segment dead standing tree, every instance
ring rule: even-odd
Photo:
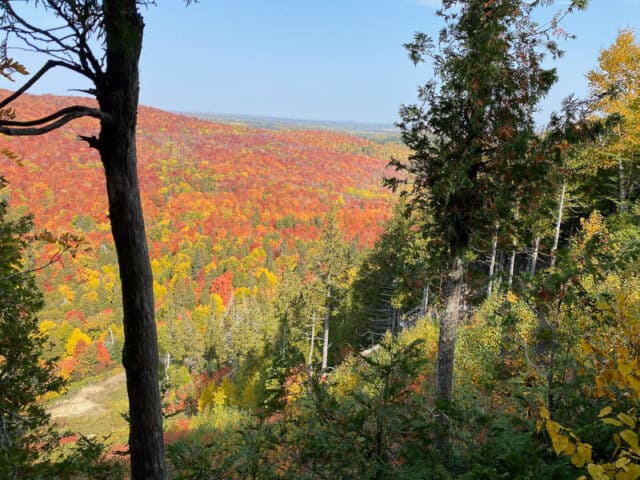
[[[162,432],[162,418],[158,376],[158,353],[151,271],[137,174],[136,127],[139,90],[139,61],[142,45],[144,22],[138,10],[139,5],[153,4],[153,0],[42,0],[22,1],[0,0],[0,28],[23,48],[45,55],[49,60],[24,86],[0,102],[0,109],[7,108],[52,69],[59,68],[70,70],[90,81],[93,87],[84,91],[96,97],[98,108],[70,106],[35,120],[23,121],[4,119],[0,122],[0,133],[17,136],[41,135],[56,129],[77,118],[89,116],[100,120],[99,135],[79,137],[99,152],[104,167],[108,197],[110,222],[118,259],[122,289],[124,335],[123,363],[126,373],[129,402],[130,428],[129,444],[133,479],[166,479],[165,455]],[[46,10],[57,24],[40,27],[32,22],[29,15],[34,7]]]

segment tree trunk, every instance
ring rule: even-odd
[[[442,401],[451,401],[453,389],[453,376],[457,330],[460,321],[465,287],[464,268],[461,256],[457,254],[452,259],[448,276],[446,288],[447,301],[445,313],[441,316],[438,346],[436,373],[436,399]]]
[[[421,305],[421,316],[424,317],[427,315],[427,310],[429,306],[429,285],[426,285],[423,289],[423,295]]]
[[[554,269],[556,262],[556,255],[558,247],[564,206],[565,197],[566,189],[566,180],[563,181],[559,203],[558,213],[557,214],[555,231],[553,245],[551,251],[551,262],[550,267]]]
[[[540,237],[536,237],[534,241],[534,246],[533,251],[530,258],[529,274],[532,279],[535,275],[539,251]]]
[[[492,251],[490,260],[489,271],[489,283],[487,289],[487,295],[489,298],[492,294],[493,288],[493,284],[496,262],[497,249],[498,237],[498,230],[499,226],[496,224],[496,231],[493,240],[492,247]]]
[[[158,376],[159,362],[151,271],[137,173],[136,142],[136,127],[139,87],[138,63],[141,50],[144,23],[137,10],[136,0],[106,0],[103,4],[105,31],[106,58],[107,72],[96,81],[97,98],[102,111],[111,115],[111,121],[102,121],[98,147],[105,170],[111,226],[118,259],[122,289],[124,334],[123,363],[126,374],[129,403],[130,429],[129,442],[132,480],[166,480],[165,453],[163,439],[161,403]]]
[[[626,199],[625,178],[624,165],[622,160],[622,156],[620,154],[618,157],[619,181],[619,203],[620,201],[619,210],[620,213],[624,213],[626,210]]]
[[[510,290],[512,286],[515,268],[516,252],[516,243],[514,239],[514,241],[513,248],[511,254],[509,266],[508,285],[508,289]]]
[[[315,339],[315,325],[316,319],[315,314],[312,318],[311,333],[310,345],[309,349],[308,360],[308,367],[311,372],[311,370],[313,362],[313,355]]]
[[[321,369],[322,373],[325,373],[328,365],[328,359],[329,337],[329,327],[330,313],[330,309],[327,307],[324,319],[323,343],[322,356],[322,360]]]
[[[167,352],[165,358],[164,365],[165,363],[165,377],[164,379],[167,383],[170,379],[169,370],[171,362],[171,356],[169,352]]]

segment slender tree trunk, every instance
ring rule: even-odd
[[[534,241],[534,247],[530,259],[529,274],[532,279],[535,275],[539,251],[540,237],[536,237]]]
[[[321,369],[322,373],[326,372],[328,364],[328,359],[329,337],[329,331],[330,309],[327,307],[324,319],[323,343],[322,356],[322,360]]]
[[[490,260],[489,271],[489,283],[487,289],[487,295],[489,298],[492,294],[493,288],[493,283],[496,264],[497,247],[498,239],[498,228],[500,227],[496,224],[496,231],[493,240],[492,247],[492,251]]]
[[[101,110],[111,115],[112,121],[102,121],[98,146],[105,171],[112,231],[118,259],[122,289],[124,334],[123,363],[126,374],[129,401],[130,429],[129,442],[132,480],[166,480],[165,452],[163,440],[161,404],[158,376],[159,362],[151,271],[138,181],[136,150],[136,126],[139,86],[138,63],[141,49],[144,24],[137,10],[136,0],[105,0],[103,4],[107,71],[96,83],[97,95]]]
[[[463,298],[465,289],[464,268],[462,259],[460,255],[455,255],[452,260],[446,286],[447,298],[446,310],[441,317],[438,345],[436,372],[436,398],[441,401],[452,401],[453,377],[455,354],[455,347],[458,327],[462,313]]]
[[[423,288],[423,294],[421,306],[421,316],[426,316],[428,307],[429,307],[429,285],[428,285]]]
[[[513,282],[514,273],[515,269],[516,249],[516,241],[514,240],[513,244],[513,248],[511,254],[509,265],[508,286],[509,290],[511,289]]]
[[[626,197],[625,178],[625,174],[624,167],[621,154],[618,157],[619,181],[619,203],[620,201],[619,210],[620,213],[624,213],[626,210]]]
[[[308,365],[309,369],[311,369],[313,362],[313,355],[315,340],[315,325],[316,319],[315,314],[312,318],[311,333],[310,345],[309,349],[308,360]]]
[[[551,251],[551,268],[554,268],[556,263],[556,255],[558,247],[563,214],[564,205],[566,189],[566,180],[563,180],[563,182],[559,202],[558,212],[557,214],[555,230],[553,245]]]
[[[167,383],[170,379],[169,370],[171,362],[171,355],[168,351],[165,356],[165,381],[167,381]]]

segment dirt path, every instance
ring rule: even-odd
[[[60,418],[66,418],[89,415],[95,415],[105,412],[103,400],[105,396],[105,393],[116,387],[125,383],[125,373],[120,373],[98,383],[86,386],[70,397],[54,404],[48,411],[51,416],[52,420]]]

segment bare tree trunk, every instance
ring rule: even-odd
[[[421,306],[421,316],[426,316],[428,307],[429,307],[429,285],[428,285],[423,288],[423,294]]]
[[[313,362],[313,355],[315,339],[315,325],[316,319],[315,314],[312,318],[311,333],[310,345],[309,349],[308,360],[308,366],[310,370]]]
[[[540,239],[541,241],[540,237],[536,237],[534,241],[534,246],[533,251],[530,258],[529,273],[530,277],[534,277],[535,276],[538,257],[539,251]]]
[[[126,374],[129,401],[130,429],[129,442],[132,480],[166,480],[165,455],[158,373],[159,360],[151,272],[137,173],[136,138],[136,127],[139,87],[138,63],[141,49],[144,23],[137,10],[137,0],[107,0],[103,3],[107,70],[96,82],[97,98],[102,110],[110,115],[113,121],[102,121],[98,147],[105,170],[111,226],[117,253],[122,290],[124,335],[123,362]]]
[[[513,244],[513,248],[511,254],[509,266],[508,285],[509,291],[511,288],[513,283],[513,279],[515,267],[516,251],[516,241],[514,240]]]
[[[626,199],[625,178],[625,174],[624,167],[621,154],[618,157],[619,181],[619,203],[620,201],[619,210],[620,213],[624,213],[626,210]]]
[[[323,343],[322,358],[321,370],[323,373],[326,371],[328,363],[329,334],[329,329],[330,311],[328,307],[324,319]]]
[[[169,370],[171,362],[171,356],[169,352],[167,352],[165,356],[165,363],[164,361],[165,367],[165,381],[167,381],[167,383],[170,379]]]
[[[564,206],[565,197],[566,189],[566,180],[563,181],[560,197],[555,229],[553,245],[551,251],[551,268],[554,268],[556,263],[556,255],[558,247]]]
[[[493,239],[492,250],[490,261],[489,270],[489,283],[487,289],[487,295],[489,298],[492,294],[493,288],[493,284],[496,262],[497,249],[498,237],[498,230],[499,226],[496,224],[496,231]]]
[[[436,398],[441,401],[451,401],[453,389],[453,377],[457,331],[462,312],[463,297],[465,289],[464,268],[461,256],[457,254],[452,260],[446,286],[447,298],[446,310],[441,317],[438,345],[436,372]]]

